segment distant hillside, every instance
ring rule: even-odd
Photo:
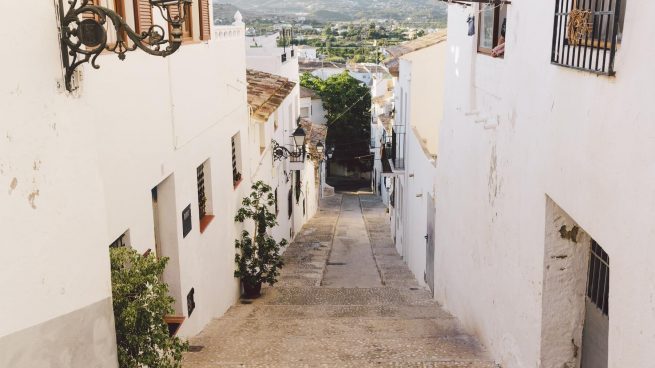
[[[214,23],[223,25],[230,24],[234,22],[234,16],[237,11],[241,11],[243,16],[247,16],[247,12],[245,12],[237,7],[231,4],[224,4],[215,2],[213,6],[214,6]]]
[[[342,21],[365,18],[370,19],[393,19],[401,21],[446,21],[446,5],[442,1],[436,0],[221,0],[222,4],[228,2],[233,6],[228,10],[237,9],[259,15],[286,15],[301,14],[322,21]]]

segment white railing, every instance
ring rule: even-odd
[[[214,29],[214,34],[216,39],[229,39],[244,38],[244,30],[243,26],[237,25],[238,26],[232,25],[228,26],[216,26]]]

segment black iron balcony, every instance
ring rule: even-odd
[[[611,76],[615,74],[614,65],[616,50],[620,46],[623,24],[624,0],[556,0],[556,5],[553,30],[553,38],[551,62],[557,65]]]

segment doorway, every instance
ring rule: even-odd
[[[174,177],[172,174],[151,190],[152,205],[153,215],[154,247],[157,257],[165,257],[170,258],[163,273],[163,281],[169,285],[169,294],[175,299],[174,306],[176,315],[183,315],[182,294],[180,276],[179,249],[177,211],[175,197],[175,188]]]
[[[426,242],[426,264],[425,281],[429,287],[433,298],[434,296],[434,284],[435,278],[434,274],[435,272],[434,268],[435,262],[435,219],[436,209],[433,195],[428,192],[427,205],[427,235],[425,236]]]
[[[609,256],[599,244],[595,240],[591,240],[591,245],[587,281],[587,291],[585,307],[585,317],[583,330],[582,347],[582,361],[581,368],[607,368],[608,364],[609,307]]]

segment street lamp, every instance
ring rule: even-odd
[[[332,159],[332,158],[334,154],[334,150],[335,150],[333,146],[332,146],[330,147],[329,147],[327,151],[327,155],[328,159]]]
[[[295,131],[292,136],[295,144],[297,148],[304,147],[306,140],[306,134],[304,130],[301,126],[298,126],[298,127]]]
[[[274,161],[280,161],[285,158],[291,158],[291,162],[304,162],[305,156],[306,133],[300,125],[292,135],[292,137],[295,146],[295,150],[290,150],[287,148],[282,146],[274,140],[272,141],[273,145],[273,157]]]
[[[183,25],[188,15],[185,11],[193,0],[149,0],[149,6],[158,9],[170,30],[165,38],[167,32],[163,26],[155,24],[139,33],[132,29],[122,17],[112,9],[95,5],[89,0],[59,0],[60,30],[60,42],[63,65],[65,69],[65,82],[68,92],[73,92],[72,80],[75,70],[82,64],[89,63],[96,69],[100,69],[96,62],[99,55],[105,51],[116,53],[120,60],[124,60],[127,52],[133,51],[138,48],[147,53],[154,56],[166,57],[176,52],[182,45]],[[117,35],[115,42],[109,43],[107,33],[107,18],[112,23]],[[67,11],[63,8],[65,1],[69,4]],[[124,35],[130,40],[132,44],[120,36]]]

